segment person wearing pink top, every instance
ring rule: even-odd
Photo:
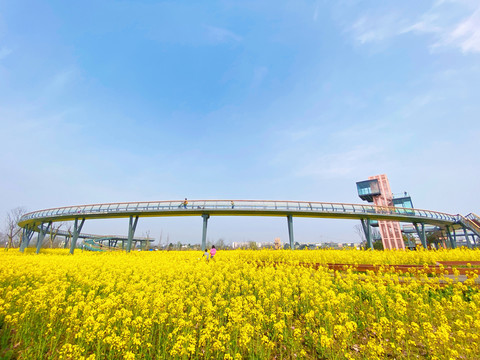
[[[212,247],[210,251],[210,258],[213,259],[216,253],[216,250],[214,245],[212,245]]]

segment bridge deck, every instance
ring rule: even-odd
[[[34,226],[42,222],[74,220],[78,218],[92,219],[113,218],[126,218],[132,216],[150,217],[214,215],[221,216],[287,216],[321,218],[389,220],[404,222],[411,222],[426,223],[434,225],[452,225],[458,222],[458,216],[434,211],[418,209],[410,209],[391,207],[382,207],[371,205],[297,201],[236,200],[218,200],[189,200],[185,208],[182,200],[171,201],[116,203],[84,205],[48,209],[32,212],[25,215],[19,220],[19,226],[24,227],[30,225]]]
[[[78,237],[88,237],[80,232],[86,219],[123,218],[130,218],[129,223],[127,241],[127,252],[131,250],[137,223],[139,217],[194,216],[203,216],[202,249],[206,248],[207,219],[212,215],[221,216],[286,216],[288,225],[290,247],[294,249],[293,217],[327,218],[346,219],[360,219],[367,238],[367,246],[373,248],[369,220],[385,220],[396,221],[413,224],[423,246],[427,247],[425,231],[425,224],[444,228],[449,236],[452,248],[456,246],[455,229],[463,227],[468,246],[472,246],[467,237],[467,230],[473,221],[462,216],[427,210],[357,204],[293,201],[243,200],[191,200],[187,202],[180,200],[172,201],[140,202],[97,204],[63,207],[36,211],[24,215],[19,221],[19,225],[24,228],[24,240],[20,248],[21,252],[27,246],[34,232],[39,232],[37,239],[37,253],[40,251],[42,240],[51,227],[52,222],[74,220],[74,230],[69,253],[73,254]],[[475,242],[473,237],[473,247]]]

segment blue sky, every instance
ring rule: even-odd
[[[376,174],[388,174],[393,192],[409,191],[416,207],[452,213],[480,212],[479,171],[480,107],[480,3],[476,1],[262,1],[161,2],[155,1],[0,1],[0,124],[3,134],[0,146],[0,221],[8,210],[21,205],[32,211],[50,207],[105,202],[189,199],[275,199],[359,203],[354,183]],[[208,238],[230,241],[288,239],[285,219],[255,218],[211,218]],[[358,240],[351,221],[302,219],[294,221],[296,239],[306,242]],[[153,236],[168,235],[172,241],[200,242],[201,218],[147,219],[139,222],[138,234],[149,230]],[[127,220],[87,223],[85,231],[126,233]]]

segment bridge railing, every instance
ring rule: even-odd
[[[333,203],[298,201],[247,200],[189,200],[186,206],[182,200],[172,201],[138,202],[96,204],[64,207],[41,210],[25,214],[19,222],[45,218],[66,217],[91,215],[133,213],[152,212],[175,211],[223,210],[272,211],[276,211],[301,212],[326,213],[383,214],[413,216],[423,218],[458,222],[458,216],[434,211],[419,209],[412,209],[359,204]]]

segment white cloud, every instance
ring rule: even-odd
[[[458,24],[453,31],[449,34],[445,40],[445,44],[452,44],[461,48],[463,53],[476,52],[480,53],[480,6],[472,15]]]
[[[363,15],[362,17],[358,18],[349,30],[353,33],[357,42],[363,45],[368,43],[379,42],[398,34],[399,23],[403,21],[399,19],[398,14],[390,13],[381,15],[375,14]]]
[[[252,88],[256,88],[260,86],[261,85],[268,74],[268,67],[262,66],[258,66],[260,67],[255,67],[251,86]]]
[[[382,149],[373,145],[361,145],[351,150],[336,153],[324,154],[317,154],[317,156],[309,157],[312,160],[302,166],[297,172],[297,176],[319,176],[323,178],[331,178],[342,177],[359,172],[359,168],[365,168],[366,164],[370,163],[374,159],[378,160],[381,157]]]
[[[1,48],[0,49],[0,60],[4,59],[5,58],[12,53],[12,50],[8,48],[4,47],[3,47]]]
[[[349,29],[358,43],[362,44],[381,42],[393,37],[409,33],[416,34],[430,34],[433,39],[431,49],[437,49],[443,47],[451,47],[458,48],[464,53],[480,53],[480,5],[468,2],[454,1],[441,1],[434,4],[414,21],[409,20],[412,16],[399,16],[395,13],[373,14],[365,14],[358,18]]]
[[[400,31],[399,34],[409,33],[410,32],[422,34],[423,33],[429,33],[435,35],[436,41],[432,46],[432,49],[443,47],[453,47],[460,48],[463,53],[471,53],[480,52],[480,5],[469,15],[459,20],[448,20],[447,11],[441,7],[443,2],[431,8],[428,13],[424,14],[419,21]]]
[[[42,90],[40,93],[39,101],[44,102],[55,101],[60,95],[64,95],[67,91],[71,90],[77,80],[81,79],[80,73],[74,66],[69,68],[59,70],[48,79],[44,85]]]
[[[317,4],[316,3],[313,16],[313,20],[316,22],[318,18],[319,12],[319,7],[320,5],[318,1]]]
[[[424,14],[421,18],[421,20],[400,30],[398,34],[403,34],[411,32],[426,33],[439,33],[443,30],[441,27],[435,24],[438,20],[438,15],[434,14]]]
[[[217,27],[211,26],[206,26],[210,40],[216,43],[235,42],[240,42],[243,40],[242,37],[236,34],[231,31],[224,28]]]

